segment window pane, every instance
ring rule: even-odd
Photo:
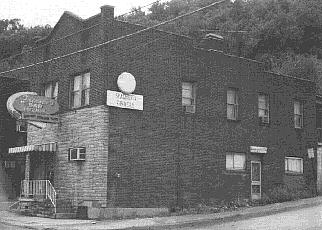
[[[84,105],[89,105],[89,95],[90,89],[86,89],[88,90],[85,90],[84,95]]]
[[[237,169],[245,169],[245,155],[243,154],[234,154],[234,168]]]
[[[183,82],[182,85],[182,89],[185,90],[192,91],[192,83],[188,82]]]
[[[47,97],[51,98],[52,96],[52,84],[47,84],[45,87],[45,97]]]
[[[293,172],[302,173],[303,171],[303,160],[299,158],[300,159],[294,158],[286,158],[285,161],[285,167],[286,171]]]
[[[297,128],[301,128],[302,126],[302,117],[299,115],[294,115],[294,120],[296,129]]]
[[[81,92],[79,91],[75,92],[73,94],[73,107],[80,107],[81,105]]]
[[[55,82],[54,86],[53,95],[52,97],[56,99],[58,95],[58,82]]]
[[[252,193],[256,193],[257,194],[258,193],[259,195],[260,191],[260,185],[253,185],[251,186],[252,190]]]
[[[191,100],[190,98],[182,98],[182,105],[192,105]]]
[[[230,89],[227,91],[227,104],[237,104],[236,96],[236,92],[234,90]]]
[[[91,88],[90,87],[90,73],[86,73],[85,75],[84,73],[83,82],[83,89]]]
[[[251,174],[252,172],[251,177],[252,181],[258,181],[256,182],[260,181],[260,163],[256,163],[254,162],[250,165],[252,165],[251,170],[252,170]]]
[[[301,103],[299,101],[295,101],[294,104],[294,114],[298,114],[298,115],[302,114],[301,107]]]
[[[82,78],[82,76],[77,76],[74,78],[74,82],[73,91],[76,91],[81,90]]]
[[[187,98],[192,98],[192,89],[190,90],[183,89],[182,92],[182,97]]]
[[[233,169],[233,154],[226,154],[226,169]]]
[[[258,107],[261,109],[268,109],[268,96],[266,95],[259,95],[258,98]]]
[[[234,105],[227,105],[227,118],[230,119],[235,119],[234,114]]]

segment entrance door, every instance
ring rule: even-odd
[[[251,198],[252,200],[256,200],[261,199],[261,162],[259,161],[251,161]]]

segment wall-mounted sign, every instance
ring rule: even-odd
[[[308,158],[311,158],[309,159],[314,158],[314,149],[313,148],[309,148],[308,151]]]
[[[137,110],[143,110],[143,97],[142,95],[128,94],[123,94],[125,93],[115,91],[107,90],[107,99],[106,104],[109,106],[117,107],[122,108]]]
[[[252,146],[250,146],[250,152],[253,153],[267,153],[267,147]]]
[[[19,119],[21,118],[21,113],[14,108],[13,104],[15,100],[19,97],[23,95],[37,95],[37,93],[33,92],[21,92],[14,94],[9,97],[7,101],[7,109],[8,111],[14,118]]]
[[[131,73],[123,72],[124,73],[120,74],[117,80],[117,84],[120,90],[125,94],[129,94],[133,93],[136,87],[136,81],[134,77]]]
[[[13,101],[13,105],[14,109],[22,113],[26,113],[43,114],[49,115],[58,112],[59,108],[59,106],[56,100],[42,96],[27,94],[23,94],[25,95],[21,95],[18,97]]]

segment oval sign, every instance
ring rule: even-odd
[[[47,114],[49,114],[47,115],[53,114],[59,111],[59,106],[56,100],[42,96],[27,94],[18,97],[14,100],[13,105],[14,109],[23,113],[24,113]]]

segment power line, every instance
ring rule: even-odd
[[[145,8],[152,5],[160,2],[162,0],[159,0],[155,1],[149,4],[142,6],[143,7],[139,6],[138,9],[140,9]],[[129,14],[130,14],[137,11],[137,9],[134,9],[130,11],[123,14],[117,16],[117,17],[121,17],[126,15]]]
[[[0,72],[0,74],[4,74],[13,72],[15,71],[33,67],[38,65],[43,64],[54,61],[59,59],[68,57],[77,54],[84,52],[101,47],[102,46],[109,44],[113,42],[122,40],[139,34],[156,28],[169,23],[175,21],[184,17],[189,16],[196,13],[209,8],[216,5],[226,2],[230,2],[230,0],[222,0],[217,2],[216,2],[198,9],[178,16],[172,19],[170,19],[152,26],[146,28],[126,35],[121,36],[117,38],[113,39],[107,41],[93,46],[63,55],[39,62],[25,66],[6,71],[2,72]]]
[[[31,50],[26,51],[22,51],[21,53],[15,55],[9,56],[11,57],[5,58],[0,60],[1,62],[9,60],[16,57],[20,56],[29,52],[32,52],[32,50],[37,50],[47,46],[48,45],[53,44],[61,40],[68,38],[72,36],[88,30],[98,26],[102,24],[100,23],[98,23],[96,24],[81,30],[79,30],[75,32],[64,36],[41,45],[31,49]],[[158,0],[146,5],[141,7],[140,5],[139,8],[145,8],[156,3],[160,2],[162,0]],[[121,17],[134,12],[137,10],[132,10],[116,17]]]

